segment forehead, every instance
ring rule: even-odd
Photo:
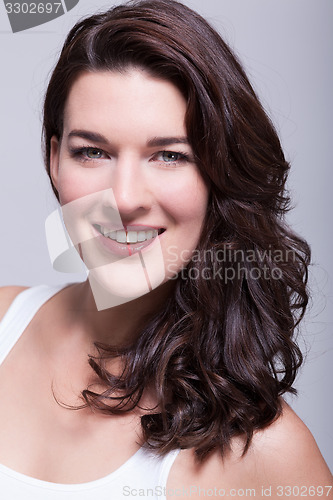
[[[143,129],[153,129],[154,135],[174,133],[185,133],[185,122],[186,102],[180,91],[171,82],[153,77],[143,70],[139,69],[131,69],[121,73],[108,71],[83,73],[76,79],[71,88],[66,102],[64,114],[64,129],[90,128],[96,130],[109,129],[121,131],[130,127],[139,133]]]

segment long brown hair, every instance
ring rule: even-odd
[[[64,106],[70,87],[81,71],[122,70],[130,66],[143,68],[154,76],[171,81],[181,90],[187,102],[186,122],[188,137],[202,175],[210,187],[210,198],[203,231],[194,258],[178,275],[173,294],[139,334],[134,344],[119,350],[110,345],[96,344],[101,357],[90,357],[89,363],[106,387],[101,394],[86,389],[81,394],[85,404],[108,414],[129,411],[139,404],[144,388],[153,385],[160,410],[142,416],[141,422],[147,444],[162,454],[178,447],[194,447],[200,460],[214,449],[226,450],[235,434],[246,436],[245,453],[255,430],[269,425],[281,412],[280,396],[286,392],[295,392],[292,386],[303,356],[293,339],[295,329],[303,315],[308,301],[306,286],[310,251],[308,245],[291,231],[283,219],[290,202],[284,187],[289,168],[273,125],[263,109],[238,60],[214,29],[199,15],[184,5],[173,0],[143,0],[122,5],[80,21],[69,33],[49,84],[45,98],[43,135],[46,168],[49,174],[50,138],[62,136]],[[118,377],[105,369],[105,359],[122,356],[125,371]],[[113,396],[120,391],[124,396],[120,399]]]

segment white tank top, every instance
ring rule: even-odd
[[[0,500],[126,500],[126,498],[133,500],[133,497],[146,498],[154,500],[165,498],[166,485],[169,472],[179,450],[174,450],[162,458],[150,452],[144,448],[140,448],[132,457],[116,470],[104,477],[93,481],[76,484],[62,484],[49,482],[37,479],[15,471],[0,463]],[[19,294],[14,300],[0,324],[0,365],[28,325],[40,307],[63,287],[38,286],[26,290]]]

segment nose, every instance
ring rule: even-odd
[[[147,166],[138,159],[130,155],[126,155],[117,159],[111,173],[111,178],[109,184],[112,190],[112,195],[107,195],[104,201],[104,205],[114,207],[115,203],[121,217],[126,219],[134,217],[138,214],[145,212],[150,209],[152,202],[152,192],[150,188],[147,176]]]

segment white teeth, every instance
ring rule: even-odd
[[[138,234],[138,239],[137,237],[138,242],[141,242],[146,240],[146,232],[144,231],[139,231]]]
[[[102,226],[100,226],[99,230],[104,236],[116,241],[120,243],[129,243],[133,244],[134,243],[141,242],[152,239],[158,236],[158,230],[154,229],[155,230],[139,231],[133,231],[131,230],[127,232],[125,230],[111,231],[107,229]]]
[[[117,236],[116,238],[117,242],[121,243],[125,243],[126,241],[126,234],[125,230],[119,230],[121,231],[117,231]]]
[[[127,234],[127,243],[136,243],[138,240],[138,233],[135,231],[128,231]]]
[[[102,230],[102,234],[104,234],[104,236],[111,238],[109,239],[114,239],[115,241],[116,237],[116,231],[110,231],[105,229],[104,232]]]

